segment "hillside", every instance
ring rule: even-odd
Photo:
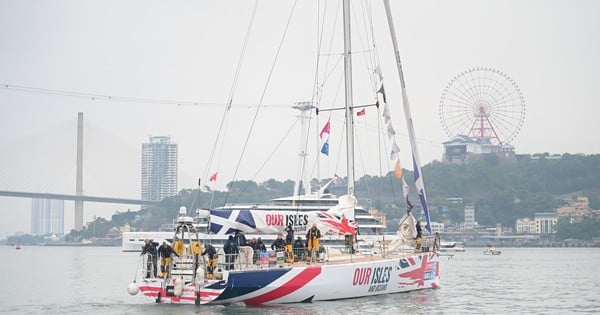
[[[564,154],[561,159],[523,160],[514,165],[501,165],[495,156],[490,156],[468,165],[448,165],[437,162],[426,165],[423,170],[433,220],[454,223],[463,222],[464,203],[474,203],[476,208],[476,220],[483,225],[492,225],[500,223],[506,226],[513,226],[516,218],[531,217],[537,212],[551,212],[562,203],[564,198],[576,195],[588,195],[592,209],[600,209],[600,155],[591,155],[587,156]],[[386,176],[364,176],[356,183],[356,194],[359,200],[364,206],[382,210],[387,214],[390,222],[404,213],[405,203],[402,199],[401,181],[390,174]],[[273,179],[260,183],[249,181],[236,181],[228,184],[228,192],[214,191],[212,207],[227,203],[245,202],[254,203],[264,202],[274,198],[290,195],[293,188],[293,181],[280,182]],[[170,220],[181,205],[191,208],[193,202],[201,208],[208,208],[211,199],[209,192],[198,192],[194,190],[182,190],[179,195],[165,200],[162,207],[152,210],[154,219],[144,224],[146,229],[161,222]],[[338,196],[345,193],[346,187],[343,178],[330,186],[330,191]],[[447,197],[463,197],[463,205],[447,201]],[[404,178],[413,187],[411,171],[404,171]],[[412,188],[410,199],[414,205],[419,204]]]

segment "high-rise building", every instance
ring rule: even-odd
[[[166,136],[151,136],[148,143],[143,143],[142,146],[141,185],[142,199],[149,200],[159,201],[167,197],[172,196],[177,194],[178,149],[178,145],[171,141],[170,137]]]
[[[31,235],[44,235],[49,234],[64,235],[64,200],[36,199],[32,199],[31,218]]]

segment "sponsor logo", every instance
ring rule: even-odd
[[[378,267],[372,268],[370,267],[356,268],[354,273],[353,282],[353,286],[364,286],[368,285],[368,292],[375,292],[384,291],[387,289],[387,285],[391,277],[391,272],[393,267],[390,266],[386,267]]]

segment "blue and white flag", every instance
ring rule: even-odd
[[[328,140],[323,143],[323,144],[320,152],[328,156],[329,152],[329,147]]]
[[[425,227],[430,234],[432,233],[430,217],[429,212],[426,195],[423,178],[421,175],[421,169],[413,154],[414,178],[417,191],[420,200],[422,205],[426,220],[426,225]]]

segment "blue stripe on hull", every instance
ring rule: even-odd
[[[248,294],[265,287],[291,270],[291,268],[277,268],[279,269],[257,270],[246,270],[242,272],[230,271],[227,282],[227,287],[225,290],[215,301],[219,301],[242,296]]]

